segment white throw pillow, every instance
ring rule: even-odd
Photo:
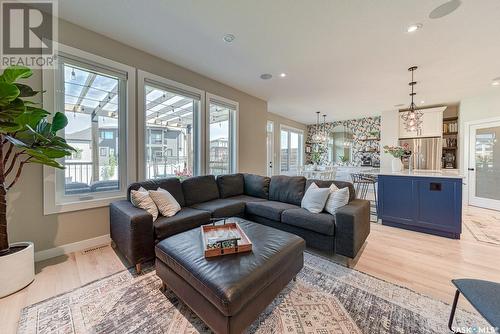
[[[336,213],[337,209],[343,206],[348,204],[349,200],[349,188],[347,187],[340,189],[332,183],[329,188],[330,194],[326,202],[325,207],[325,211],[333,215]]]
[[[174,216],[177,212],[181,210],[181,206],[171,194],[166,190],[159,187],[156,191],[152,190],[148,192],[158,208],[160,214],[166,217],[170,217]]]
[[[148,191],[142,187],[137,190],[131,190],[130,198],[133,205],[138,208],[145,210],[153,216],[153,221],[157,220],[158,214],[158,209],[156,205],[150,195]]]
[[[313,182],[306,191],[303,198],[301,203],[301,207],[313,213],[319,213],[323,211],[326,202],[330,194],[330,188],[320,188]]]

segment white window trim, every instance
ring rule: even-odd
[[[209,131],[210,123],[209,115],[210,101],[215,101],[215,103],[218,101],[231,106],[235,109],[232,125],[230,130],[233,134],[234,138],[232,138],[231,149],[231,154],[232,160],[230,163],[231,168],[230,173],[237,173],[239,170],[239,163],[238,165],[239,157],[239,102],[235,101],[210,93],[206,93],[205,128],[205,140],[206,144],[205,145],[206,157],[204,166],[206,174],[209,170],[209,166],[210,142],[210,135]]]
[[[134,116],[136,83],[135,76],[135,68],[100,56],[58,43],[56,44],[59,51],[106,66],[127,73],[127,86],[126,90],[127,94],[126,115],[126,155],[127,167],[124,181],[120,190],[113,192],[102,192],[98,197],[91,198],[85,197],[85,193],[80,199],[70,202],[60,203],[56,203],[56,172],[54,168],[46,166],[43,167],[44,183],[44,215],[88,209],[107,206],[114,201],[125,198],[127,185],[136,180],[136,170],[135,165],[136,157],[135,114]],[[55,75],[57,71],[50,69],[44,69],[42,72],[42,81],[43,89],[47,92],[43,94],[43,107],[50,112],[54,112],[56,102]]]
[[[137,74],[138,85],[137,86],[138,93],[137,95],[138,107],[137,124],[138,122],[137,131],[138,136],[137,147],[137,156],[139,157],[137,164],[138,175],[140,180],[146,180],[145,166],[147,155],[146,157],[145,140],[145,114],[144,91],[145,81],[148,80],[155,82],[161,87],[162,85],[169,86],[197,94],[200,96],[200,107],[199,114],[196,121],[199,124],[200,132],[197,139],[193,144],[198,146],[200,149],[197,157],[199,166],[193,166],[193,174],[196,175],[196,169],[198,169],[198,174],[202,175],[204,172],[204,165],[205,157],[204,146],[202,140],[205,136],[204,122],[205,116],[205,91],[156,75],[143,70],[138,69]]]
[[[302,135],[302,143],[300,148],[302,149],[300,155],[299,167],[300,165],[301,167],[304,163],[304,151],[305,143],[304,132],[303,130],[286,125],[280,124],[279,141],[278,163],[278,170],[280,175],[282,173],[281,168],[282,167],[281,160],[281,149],[282,145],[281,138],[281,130],[294,132]],[[290,145],[289,141],[287,145]]]

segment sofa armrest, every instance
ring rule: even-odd
[[[152,215],[146,211],[135,207],[128,200],[122,200],[110,203],[110,234],[111,238],[115,243],[117,247],[126,258],[130,262],[135,265],[143,261],[154,257],[154,232]]]
[[[337,210],[335,216],[335,253],[354,259],[366,240],[370,232],[370,203],[368,200],[356,199]]]

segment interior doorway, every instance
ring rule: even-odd
[[[496,121],[488,121],[471,124],[469,128],[469,146],[468,169],[468,201],[470,205],[496,210],[500,210],[500,173],[500,120]]]

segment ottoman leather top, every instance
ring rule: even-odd
[[[298,236],[263,225],[235,218],[240,226],[245,232],[253,244],[251,252],[227,255],[206,259],[203,253],[203,245],[200,228],[193,229],[170,237],[158,243],[155,249],[157,258],[179,275],[194,288],[203,295],[226,316],[234,315],[255,296],[273,282],[282,273],[289,263],[301,256],[305,246],[304,240]]]

